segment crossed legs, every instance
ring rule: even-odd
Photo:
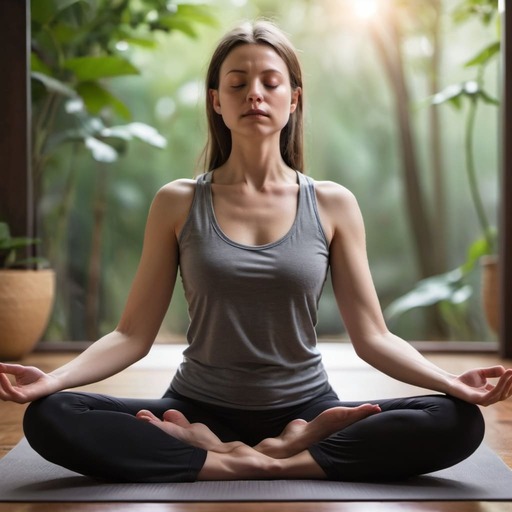
[[[99,395],[69,392],[61,392],[34,402],[27,410],[24,422],[25,434],[33,448],[50,461],[89,476],[116,481],[161,482],[192,481],[198,479],[227,479],[310,478],[338,480],[376,480],[404,478],[448,467],[469,456],[479,445],[483,436],[484,424],[478,407],[446,396],[426,396],[382,401],[377,405],[341,402],[332,396],[322,397],[302,406],[266,411],[219,410],[176,396],[155,400],[121,399]]]

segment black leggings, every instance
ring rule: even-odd
[[[192,422],[204,423],[225,442],[239,440],[253,446],[265,438],[277,436],[292,419],[300,418],[310,421],[326,409],[337,406],[356,406],[357,402],[341,402],[333,391],[297,406],[260,411],[223,408],[194,401],[170,391],[162,399],[121,399],[109,396],[71,392],[56,393],[33,403],[28,407],[24,420],[25,435],[33,448],[49,461],[91,477],[121,482],[182,482],[195,480],[206,459],[206,451],[183,443],[150,424],[135,418],[135,414],[143,408],[160,417],[168,409],[179,409]],[[444,395],[435,395],[374,401],[381,406],[382,412],[359,421],[311,447],[309,451],[331,480],[395,480],[439,470],[455,464],[471,455],[481,442],[484,434],[484,422],[478,407]]]

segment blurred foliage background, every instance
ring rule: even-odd
[[[219,37],[240,20],[264,17],[274,20],[288,33],[301,55],[305,78],[307,172],[316,179],[337,181],[354,191],[366,221],[368,252],[374,279],[383,309],[414,288],[420,280],[458,268],[467,260],[468,247],[482,235],[466,176],[465,121],[469,106],[461,97],[484,98],[475,118],[472,136],[479,191],[489,222],[495,225],[498,206],[497,109],[491,98],[498,97],[499,50],[480,55],[500,37],[495,0],[219,0],[208,3],[148,0],[41,0],[32,21],[35,161],[38,183],[39,222],[45,253],[58,274],[57,299],[45,341],[92,340],[116,327],[138,262],[147,212],[155,192],[168,181],[201,173],[198,159],[206,138],[203,80],[210,55]],[[451,300],[439,299],[432,307],[411,307],[390,318],[390,329],[407,339],[494,340],[480,311],[478,267],[465,274],[462,292]],[[189,321],[180,281],[158,338],[163,341],[182,339]],[[328,283],[320,305],[319,336],[344,338],[344,330]],[[441,91],[447,91],[444,102],[431,101]],[[89,61],[85,58],[112,58],[108,61]],[[475,94],[485,88],[486,95]]]

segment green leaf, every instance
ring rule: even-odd
[[[448,86],[439,92],[432,96],[431,103],[434,105],[439,105],[448,102],[452,102],[456,106],[460,106],[460,100],[464,95],[465,93],[463,84],[453,84]]]
[[[31,71],[34,72],[39,72],[44,74],[45,75],[51,75],[51,68],[46,65],[39,57],[36,53],[32,52],[31,55]]]
[[[118,154],[116,150],[111,146],[89,135],[85,140],[85,144],[87,148],[91,151],[93,158],[97,161],[105,163],[111,163],[117,160]]]
[[[47,259],[39,257],[30,257],[32,258],[18,259],[14,259],[6,263],[6,268],[28,268],[28,267],[32,268],[37,267],[39,268],[44,267],[48,267],[49,263]]]
[[[467,252],[466,262],[461,267],[464,274],[467,274],[472,271],[482,256],[492,254],[492,249],[489,245],[488,238],[483,237],[474,241],[470,246]]]
[[[479,96],[484,103],[489,104],[496,106],[499,106],[500,104],[499,100],[489,95],[486,91],[480,89]]]
[[[117,137],[126,140],[130,140],[134,137],[142,141],[155,147],[162,148],[166,147],[167,143],[166,139],[153,127],[144,123],[135,122],[125,125],[106,128],[101,131],[101,135],[105,137]]]
[[[157,42],[149,38],[140,37],[136,36],[128,35],[125,38],[124,36],[122,40],[130,45],[142,47],[142,48],[153,49],[157,47]]]
[[[419,281],[412,290],[394,301],[385,309],[385,315],[388,320],[392,320],[413,309],[417,308],[430,306],[444,301],[453,304],[458,304],[462,301],[467,299],[471,294],[471,287],[467,285],[463,282],[464,275],[460,267],[447,273],[432,277]]]
[[[186,3],[187,2],[182,2],[178,4],[178,8],[176,16],[182,17],[190,20],[193,22],[213,27],[218,27],[218,21],[212,13],[211,9],[207,5],[203,4],[199,4],[194,2]]]
[[[10,238],[10,230],[8,224],[4,222],[0,222],[0,241]]]
[[[13,237],[6,239],[0,239],[0,250],[14,250],[30,246],[39,244],[41,240],[22,237]]]
[[[162,28],[166,30],[177,30],[187,35],[192,38],[197,38],[198,34],[195,25],[218,26],[216,18],[212,15],[210,10],[206,5],[202,4],[181,2],[177,4],[177,9],[173,11],[169,9],[169,13],[161,15],[155,20],[154,24],[156,28]]]
[[[73,71],[79,81],[94,81],[103,78],[140,74],[139,70],[129,61],[119,56],[108,56],[94,57],[88,56],[86,57],[79,57],[67,60],[64,64],[64,68]]]
[[[476,56],[471,59],[464,64],[465,67],[480,66],[488,64],[490,60],[496,56],[500,51],[500,40],[492,43],[479,52]]]
[[[37,80],[43,84],[48,91],[56,93],[64,96],[71,97],[75,97],[78,95],[74,90],[64,83],[46,74],[37,71],[33,71],[31,74],[31,78]]]
[[[194,39],[197,38],[197,33],[192,24],[189,20],[179,18],[175,15],[168,15],[166,16],[161,16],[158,20],[158,26],[172,31],[173,30],[179,31],[185,34]]]
[[[97,82],[88,81],[80,83],[77,87],[77,91],[82,98],[89,112],[95,115],[99,114],[104,107],[110,107],[117,114],[124,119],[128,120],[132,117],[129,109],[125,104]]]
[[[31,2],[31,19],[44,25],[50,23],[60,12],[74,4],[80,3],[86,0],[35,0]]]

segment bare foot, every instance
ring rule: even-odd
[[[358,421],[381,411],[379,405],[364,404],[357,407],[336,407],[328,409],[309,422],[302,419],[297,419],[290,422],[278,437],[265,439],[255,446],[254,449],[271,457],[279,459],[289,458],[305,450],[310,446],[320,441]]]
[[[227,453],[243,443],[224,443],[205,425],[201,423],[190,423],[182,413],[172,409],[165,412],[162,420],[157,417],[148,410],[141,410],[135,415],[138,419],[145,421],[159,428],[171,436],[187,444],[210,451],[221,453]]]

